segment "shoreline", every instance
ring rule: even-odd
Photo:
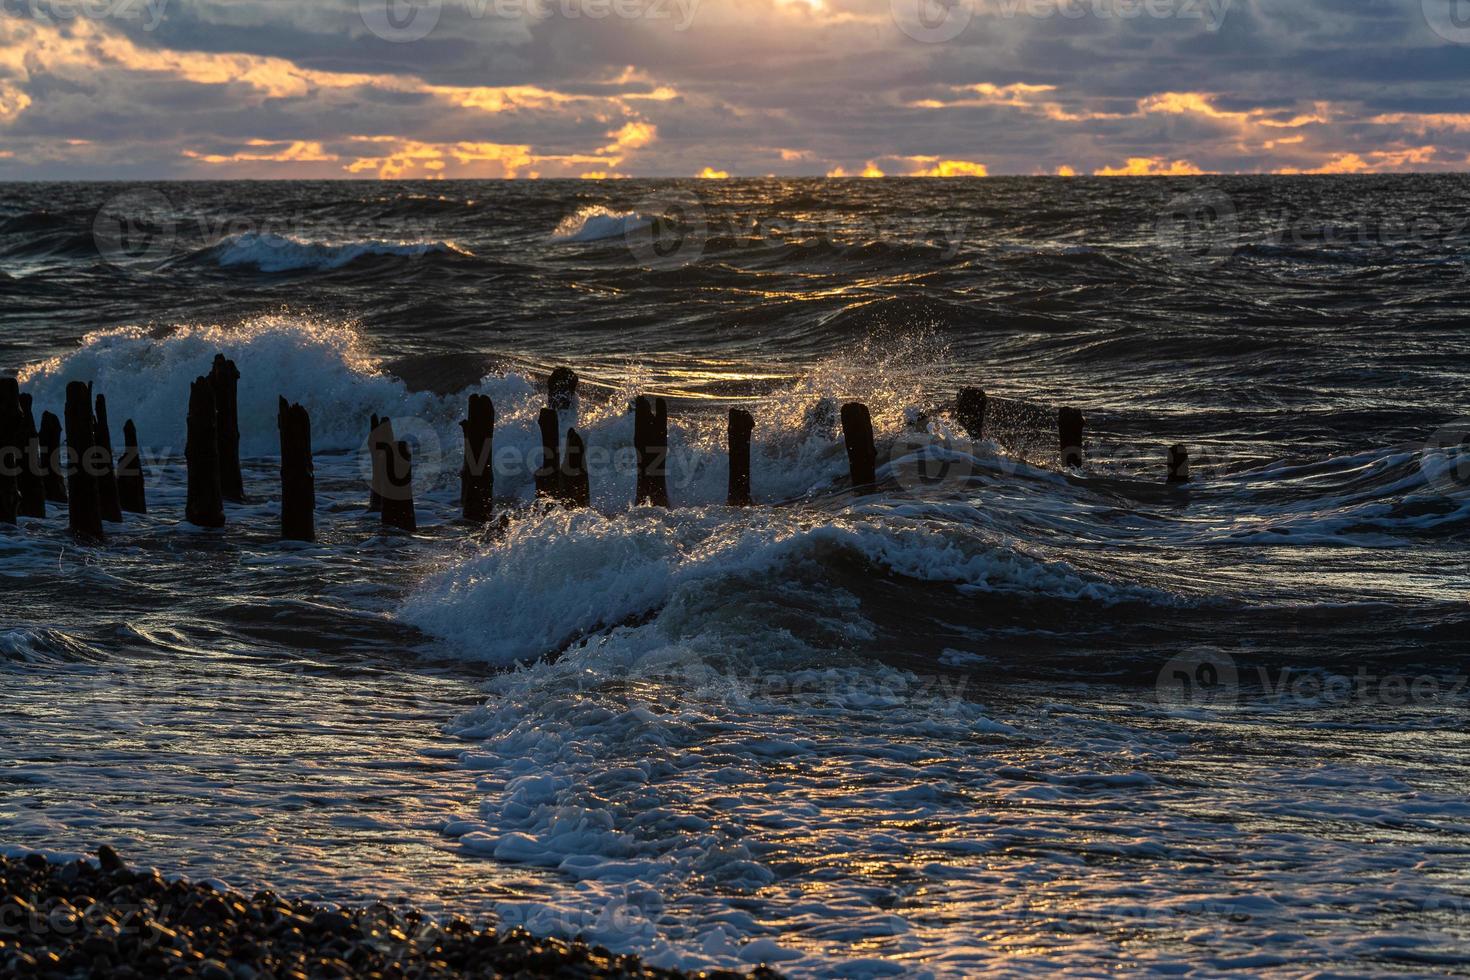
[[[166,880],[157,870],[135,871],[111,848],[103,845],[96,859],[56,863],[35,852],[19,858],[0,855],[0,974],[15,976],[106,976],[128,978],[194,976],[215,980],[263,980],[267,978],[540,976],[682,980],[694,974],[649,966],[636,957],[581,942],[535,936],[519,926],[502,934],[453,917],[440,922],[420,912],[383,905],[333,907],[292,900],[264,890],[251,896],[184,879]],[[710,980],[780,980],[780,975],[762,965],[748,974],[711,970],[697,975]]]

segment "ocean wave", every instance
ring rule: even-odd
[[[309,270],[328,271],[342,268],[367,257],[419,258],[433,254],[470,255],[451,241],[401,241],[367,240],[338,243],[320,242],[269,233],[250,232],[232,236],[202,252],[221,267],[252,266],[263,272],[274,273]]]
[[[618,212],[601,205],[582,207],[561,220],[550,237],[553,243],[571,243],[599,241],[623,236],[631,231],[651,224],[652,218],[633,211]]]

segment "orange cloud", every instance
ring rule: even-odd
[[[620,154],[625,151],[644,147],[654,142],[657,137],[657,128],[653,125],[645,122],[631,121],[619,129],[607,133],[614,141],[601,149],[599,153],[612,154]]]
[[[1074,168],[1068,165],[1062,165],[1057,168],[1056,173],[1057,176],[1066,177],[1072,177],[1076,176],[1076,172]]]
[[[1370,151],[1366,160],[1360,153],[1349,152],[1337,154],[1316,168],[1308,169],[1284,168],[1275,172],[1285,174],[1344,174],[1386,172],[1400,170],[1411,164],[1420,166],[1432,164],[1439,151],[1437,147],[1432,145],[1398,150]]]
[[[709,166],[705,166],[702,171],[695,176],[702,179],[726,179],[730,176],[728,172],[715,169]]]
[[[932,157],[913,157],[919,168],[910,172],[909,176],[938,177],[988,177],[988,169],[986,165],[964,160],[942,160]],[[924,167],[926,163],[930,166]]]
[[[182,156],[211,164],[223,164],[241,162],[328,162],[340,159],[338,155],[325,151],[321,143],[297,141],[289,144],[285,149],[275,152],[239,152],[231,155],[203,154],[187,149],[182,151]],[[284,141],[270,141],[254,139],[247,141],[247,146],[258,147],[281,146]]]
[[[1168,161],[1163,157],[1130,157],[1122,167],[1104,167],[1093,171],[1096,176],[1168,176],[1201,175],[1207,173],[1191,162],[1183,159]]]

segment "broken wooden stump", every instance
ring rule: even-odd
[[[83,541],[102,542],[104,537],[95,472],[96,462],[94,449],[95,423],[90,385],[82,382],[72,382],[67,385],[65,409],[66,427],[66,461],[64,467],[68,480],[69,526],[75,537]]]
[[[123,426],[125,448],[117,464],[116,475],[120,507],[125,513],[146,514],[145,476],[137,432],[133,420],[128,419]]]
[[[33,412],[33,402],[31,394],[21,393],[19,399],[22,415],[22,433],[24,440],[22,455],[22,468],[18,478],[18,516],[43,520],[46,516],[46,499],[44,476],[44,465],[41,454],[39,437]]]
[[[747,506],[751,504],[751,440],[754,424],[752,415],[747,411],[732,407],[728,414],[728,434],[727,438],[729,466],[727,502],[730,506]]]
[[[240,437],[238,407],[238,381],[241,376],[234,362],[225,358],[224,354],[216,354],[209,377],[215,399],[221,496],[232,503],[244,503],[245,499],[240,458]]]
[[[640,395],[635,402],[634,442],[637,453],[638,467],[635,504],[649,503],[656,506],[669,507],[670,503],[667,488],[668,441],[667,436],[667,406],[664,398],[651,399]]]
[[[955,417],[960,426],[964,429],[971,440],[982,440],[988,406],[988,395],[978,388],[968,387],[960,390],[956,398]]]
[[[464,464],[461,475],[463,518],[470,523],[486,524],[491,521],[493,513],[494,471],[492,458],[495,412],[492,400],[485,395],[470,395],[468,417],[460,423],[464,438]]]
[[[573,428],[567,430],[565,455],[560,474],[561,498],[566,505],[576,508],[584,508],[590,505],[590,482],[586,458],[586,448],[583,438]]]
[[[413,492],[412,459],[409,445],[406,441],[380,442],[377,449],[384,458],[383,464],[385,479],[382,495],[382,525],[392,527],[411,532],[417,530]]]
[[[201,376],[191,384],[186,440],[187,487],[186,520],[198,527],[219,528],[225,525],[219,463],[218,417],[214,389],[210,378]]]
[[[1063,406],[1058,413],[1059,442],[1061,465],[1068,468],[1082,466],[1084,459],[1083,443],[1084,417],[1079,409]]]
[[[538,465],[534,474],[537,499],[561,499],[559,429],[559,421],[556,411],[548,407],[541,410],[538,417],[538,423],[541,439]]]
[[[860,403],[853,402],[842,405],[840,418],[849,465],[851,481],[854,488],[872,487],[876,482],[876,450],[869,408]]]
[[[1168,472],[1167,483],[1181,483],[1190,481],[1189,453],[1186,445],[1176,444],[1169,449],[1168,456]]]
[[[0,378],[0,524],[17,524],[19,501],[19,477],[24,468],[24,414],[20,404],[18,384],[16,378]]]
[[[579,377],[572,369],[564,367],[559,367],[552,371],[548,380],[548,407],[558,412],[564,412],[572,410],[576,402],[576,396]]]
[[[388,485],[386,470],[388,456],[380,447],[389,446],[397,442],[390,418],[372,414],[370,422],[370,431],[368,439],[368,446],[371,468],[369,513],[381,513],[383,494]]]
[[[315,501],[310,419],[306,410],[299,404],[291,404],[281,396],[278,411],[278,426],[280,438],[282,495],[281,502],[281,535],[284,540],[315,541],[314,517]]]
[[[62,421],[52,412],[43,412],[39,428],[39,439],[42,462],[42,478],[46,498],[49,502],[65,504],[68,500],[66,476],[67,465],[62,444]]]
[[[123,519],[115,468],[113,447],[110,433],[105,396],[98,394],[95,399],[95,444],[98,462],[97,481],[99,509],[103,520],[112,523],[121,523]]]

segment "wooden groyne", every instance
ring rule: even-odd
[[[105,397],[83,381],[67,384],[63,418],[44,410],[37,425],[31,395],[21,392],[15,378],[0,378],[0,523],[15,524],[19,518],[45,519],[48,503],[66,506],[71,532],[82,541],[103,542],[106,523],[120,523],[126,514],[148,514],[146,479],[136,426],[131,418],[123,424],[123,453],[114,453]],[[225,504],[247,500],[241,464],[238,402],[241,373],[222,353],[190,386],[185,453],[187,476],[186,521],[202,528],[223,528],[226,523]],[[534,471],[537,498],[572,508],[589,507],[593,489],[586,442],[576,428],[579,377],[569,368],[559,367],[547,379],[546,402],[537,419],[541,442]],[[315,485],[310,418],[304,406],[279,397],[281,537],[286,540],[315,541]],[[392,418],[371,415],[367,441],[371,470],[368,512],[379,514],[382,526],[410,532],[417,530],[411,447],[395,435]],[[494,450],[496,411],[490,396],[473,394],[460,425],[464,440],[460,503],[466,524],[484,527],[494,522]],[[668,405],[663,397],[637,396],[632,403],[636,460],[634,504],[669,507]],[[879,459],[870,410],[861,402],[836,403],[824,398],[813,415],[834,434],[839,422],[853,488],[863,494],[876,489]],[[750,411],[733,407],[728,411],[728,505],[738,507],[752,504],[751,442],[756,420]],[[951,406],[953,420],[974,442],[989,438],[996,403],[981,388],[960,388]],[[1056,412],[1057,452],[1064,469],[1083,466],[1086,418],[1078,408],[1062,407]],[[1179,443],[1168,448],[1166,482],[1176,484],[1190,480],[1189,448]],[[910,428],[927,429],[928,412],[910,418]]]

